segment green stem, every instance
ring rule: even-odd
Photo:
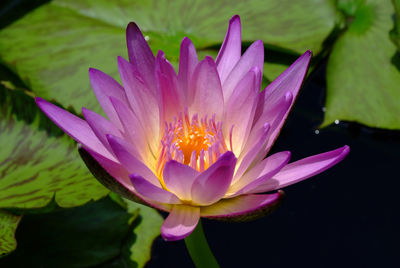
[[[194,263],[197,268],[220,268],[208,244],[202,227],[201,220],[200,220],[197,226],[190,236],[184,239],[187,248],[192,259]]]

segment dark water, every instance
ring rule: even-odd
[[[227,223],[203,219],[203,225],[210,245],[221,267],[400,267],[400,215],[400,203],[398,199],[398,191],[400,184],[400,132],[371,129],[354,123],[341,122],[320,130],[318,135],[314,133],[323,118],[322,105],[324,101],[325,86],[324,75],[326,66],[322,65],[305,83],[285,126],[273,149],[275,151],[288,150],[292,151],[292,161],[348,144],[351,148],[351,152],[344,161],[325,172],[305,181],[288,187],[284,189],[287,195],[281,207],[272,214],[262,219],[247,223]],[[160,237],[153,246],[152,259],[146,267],[194,267],[183,242],[164,242]]]

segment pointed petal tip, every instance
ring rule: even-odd
[[[192,43],[191,39],[186,36],[182,39],[181,44],[181,48],[185,43],[185,45],[190,44]]]
[[[301,61],[305,60],[303,61],[307,62],[307,66],[311,60],[311,59],[313,55],[312,51],[310,50],[308,50],[302,54],[296,61],[297,63],[297,61]]]
[[[36,104],[40,106],[41,104],[42,103],[46,101],[40,97],[36,97],[34,98],[36,103]]]
[[[350,151],[350,147],[347,145],[346,145],[342,147],[342,151],[343,149],[342,153],[343,157],[347,156],[347,155]]]
[[[253,45],[252,43],[253,46],[262,47],[263,49],[264,45],[262,40],[257,40],[255,41],[254,41]]]
[[[82,107],[81,110],[84,117],[85,117],[89,114],[93,112],[92,111],[84,107]]]
[[[215,61],[214,60],[211,56],[208,55],[207,54],[203,60],[203,62],[211,65],[215,65]]]
[[[118,66],[123,65],[121,64],[126,64],[128,61],[124,58],[121,56],[117,56],[117,62]]]
[[[165,54],[162,50],[158,50],[157,55],[157,57],[155,58],[160,59],[164,59],[165,61]]]
[[[241,22],[240,16],[236,14],[232,16],[229,22],[230,25],[236,22],[240,24]]]
[[[134,22],[129,22],[126,28],[127,32],[129,31],[127,30],[140,31],[140,29],[136,23]]]

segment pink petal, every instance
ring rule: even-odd
[[[135,190],[129,177],[129,173],[121,164],[108,159],[94,152],[84,148],[100,165],[112,178],[104,178],[104,174],[99,177],[93,173],[98,180],[105,186],[111,190],[116,192],[122,195],[131,200],[136,201],[135,198],[139,199],[140,203],[143,203],[160,210],[167,211],[171,211],[171,205],[159,203],[153,200],[148,199],[141,195]],[[130,193],[128,193],[123,189],[121,187],[125,188]]]
[[[263,70],[264,58],[264,52],[263,41],[259,40],[253,43],[246,51],[237,63],[230,73],[226,79],[223,84],[223,93],[225,102],[227,102],[232,94],[239,81],[254,67],[258,67],[261,72]]]
[[[269,107],[280,100],[289,91],[290,91],[294,99],[296,98],[308,69],[312,54],[311,51],[307,51],[277,78],[265,89],[265,98],[264,107]],[[272,126],[271,133],[271,138],[270,138],[267,151],[272,146],[276,139],[289,113],[294,101],[290,105],[285,114],[276,125],[277,126]],[[277,110],[276,113],[280,113]]]
[[[126,96],[123,87],[111,77],[96,69],[90,68],[89,71],[89,76],[90,82],[97,99],[110,121],[119,128],[122,129],[122,125],[121,124],[118,116],[111,103],[109,98],[113,97],[119,100],[124,104],[128,104]]]
[[[156,88],[157,90],[158,104],[160,111],[160,115],[159,116],[161,124],[172,121],[178,114],[184,110],[184,103],[185,97],[178,84],[177,76],[174,70],[172,65],[166,60],[163,52],[159,51],[157,55],[156,64],[156,70],[157,84]]]
[[[188,94],[189,84],[190,81],[196,66],[198,63],[198,57],[194,46],[190,39],[186,37],[184,37],[181,44],[180,51],[179,66],[178,79],[181,89],[186,99]]]
[[[123,140],[111,135],[107,135],[108,141],[112,149],[119,161],[130,173],[134,173],[144,177],[144,178],[157,187],[161,187],[159,180],[149,168],[135,156],[136,152],[135,151],[136,149],[132,147],[129,143],[127,143]]]
[[[112,150],[107,140],[106,136],[107,134],[111,134],[118,137],[122,137],[122,135],[119,129],[106,119],[100,115],[94,112],[83,107],[82,110],[83,115],[86,121],[93,131],[98,138],[109,151],[112,152]]]
[[[122,166],[121,163],[111,160],[89,149],[84,149],[110,174],[116,181],[117,181],[130,191],[134,193],[135,191],[131,183],[129,178],[129,174],[125,167]]]
[[[197,176],[192,186],[191,193],[193,202],[197,204],[204,205],[209,205],[217,201],[223,197],[228,189],[231,183],[234,170],[235,169],[236,159],[235,155],[229,151],[220,156],[218,160],[206,170]]]
[[[175,194],[182,200],[191,200],[191,188],[194,181],[199,172],[190,167],[173,160],[166,162],[163,171],[163,179],[166,186],[169,190]]]
[[[271,194],[249,195],[244,195],[233,198],[223,199],[216,203],[210,206],[202,207],[200,212],[202,217],[213,218],[232,218],[241,216],[245,216],[258,213],[263,210],[267,209],[275,204],[279,199],[283,193],[279,192]]]
[[[281,100],[271,107],[265,111],[258,121],[252,128],[243,151],[239,157],[240,166],[238,170],[235,175],[234,181],[240,177],[252,164],[253,163],[257,163],[263,159],[267,154],[273,143],[271,140],[275,134],[271,132],[275,129],[276,130],[282,119],[286,114],[292,102],[292,96],[290,92],[288,92],[281,99]],[[267,136],[265,138],[265,122],[270,123],[270,128]]]
[[[157,202],[169,204],[179,204],[181,203],[178,197],[177,198],[174,194],[154,185],[140,175],[134,173],[129,175],[130,178],[134,188],[139,194],[144,196],[144,197]]]
[[[72,114],[40,98],[35,98],[36,103],[39,107],[54,123],[75,140],[80,143],[86,148],[90,149],[109,159],[115,160],[115,157],[111,154],[97,137],[87,122]]]
[[[128,52],[130,62],[134,65],[148,85],[154,90],[155,87],[154,74],[155,58],[148,44],[144,38],[142,33],[137,25],[133,22],[128,24],[126,31],[126,36]]]
[[[140,156],[140,159],[145,159],[151,152],[148,151],[148,143],[144,132],[141,125],[136,116],[129,107],[119,100],[112,97],[109,98],[114,108],[117,113],[122,125],[124,137],[128,139],[134,146],[137,150]]]
[[[191,234],[197,225],[200,218],[200,208],[196,207],[181,205],[174,205],[170,213],[162,225],[161,230],[161,234],[164,239],[168,241],[174,241],[182,239],[186,237]]]
[[[241,56],[241,25],[240,18],[237,14],[231,18],[225,38],[220,50],[217,56],[216,61],[217,66],[219,75],[220,75],[221,83],[223,83],[231,71],[239,60]]]
[[[198,114],[200,118],[207,115],[210,117],[215,113],[217,121],[221,120],[223,113],[224,103],[221,85],[218,73],[214,62],[212,58],[207,55],[197,66],[192,77],[190,85],[191,87],[189,92],[188,97],[189,112]]]
[[[268,180],[268,181],[251,191],[254,193],[265,192],[282,188],[301,181],[320,173],[331,167],[339,162],[348,154],[350,150],[349,146],[346,146],[327,152],[309,157],[303,159],[289,164],[284,167],[278,174],[274,175],[272,179]]]
[[[232,182],[233,184],[237,182],[242,176],[246,171],[253,161],[259,152],[261,148],[265,147],[268,141],[268,136],[270,128],[270,125],[266,122],[261,130],[260,128],[257,134],[257,139],[251,146],[247,145],[246,150],[246,151],[242,153],[239,159],[238,168],[236,172]]]
[[[229,133],[232,126],[233,126],[232,139],[233,149],[234,155],[239,155],[248,137],[253,120],[256,104],[258,100],[258,91],[257,87],[259,78],[261,73],[256,66],[239,82],[234,91],[226,106],[224,125],[224,132],[225,136],[229,137]]]
[[[157,144],[159,129],[159,116],[158,103],[154,92],[150,90],[142,79],[135,67],[120,56],[118,59],[118,66],[122,82],[124,86],[128,100],[129,100],[131,109],[137,117],[143,128],[145,133],[149,134],[148,139],[151,144],[153,152],[156,151],[158,144]]]
[[[268,157],[252,168],[248,171],[233,185],[232,185],[228,191],[234,193],[230,197],[248,193],[252,192],[253,189],[263,184],[271,178],[281,170],[287,164],[290,159],[291,152],[287,151],[276,153]]]

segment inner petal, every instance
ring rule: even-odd
[[[171,122],[165,122],[165,127],[164,134],[161,140],[157,165],[156,170],[161,183],[164,187],[162,176],[162,172],[166,163],[170,160],[174,160],[191,167],[199,172],[203,172],[217,160],[219,156],[232,148],[227,146],[223,135],[222,122],[216,122],[214,113],[210,119],[207,115],[201,119],[196,113],[190,118],[187,109],[185,112],[181,113]]]

